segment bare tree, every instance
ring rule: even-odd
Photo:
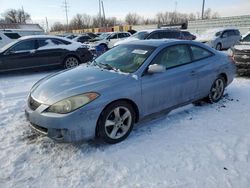
[[[63,26],[63,24],[59,22],[55,22],[51,27],[51,31],[64,31],[66,28],[64,24]]]
[[[204,19],[211,19],[212,15],[212,11],[211,8],[209,8],[205,10],[204,15]]]
[[[11,10],[7,10],[3,15],[4,19],[6,23],[26,23],[31,20],[30,14],[27,13],[20,9],[17,10],[13,9],[9,9]]]
[[[134,13],[128,13],[125,18],[126,23],[130,25],[135,25],[139,24],[140,20],[140,16],[138,14]]]

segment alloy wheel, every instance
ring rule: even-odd
[[[109,137],[112,139],[119,139],[125,135],[129,130],[132,124],[132,115],[128,108],[119,106],[120,107],[117,107],[109,113],[109,114],[106,119],[105,124],[105,131],[108,137]]]

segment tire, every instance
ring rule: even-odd
[[[73,56],[69,56],[67,57],[66,57],[63,64],[65,69],[68,69],[76,67],[79,65],[79,61],[78,58],[77,58]]]
[[[213,82],[211,89],[210,90],[210,94],[208,96],[208,102],[211,103],[217,103],[223,96],[226,84],[224,77],[220,76]]]
[[[219,42],[216,46],[216,50],[221,51],[222,50],[222,46]]]
[[[132,106],[128,103],[124,101],[119,101],[113,103],[106,107],[100,116],[99,120],[98,121],[97,133],[103,141],[109,144],[115,144],[120,142],[127,138],[132,130],[135,122],[135,119],[136,115],[134,110]]]

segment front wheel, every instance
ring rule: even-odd
[[[110,144],[114,144],[122,141],[128,137],[130,133],[133,128],[135,120],[135,112],[131,105],[128,103],[124,101],[120,101],[113,103],[106,108],[102,113],[99,119],[98,124],[98,131],[99,135],[103,141]]]
[[[208,96],[208,99],[210,103],[215,103],[219,101],[223,96],[225,88],[226,82],[225,84],[225,79],[222,77],[218,77],[214,82],[211,88],[210,93]]]
[[[68,69],[76,67],[79,65],[79,61],[76,57],[72,56],[67,57],[64,61],[64,68]]]

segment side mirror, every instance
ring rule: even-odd
[[[148,68],[148,71],[146,71],[150,74],[158,73],[162,73],[166,71],[166,67],[162,65],[154,64],[152,66],[151,64]]]

